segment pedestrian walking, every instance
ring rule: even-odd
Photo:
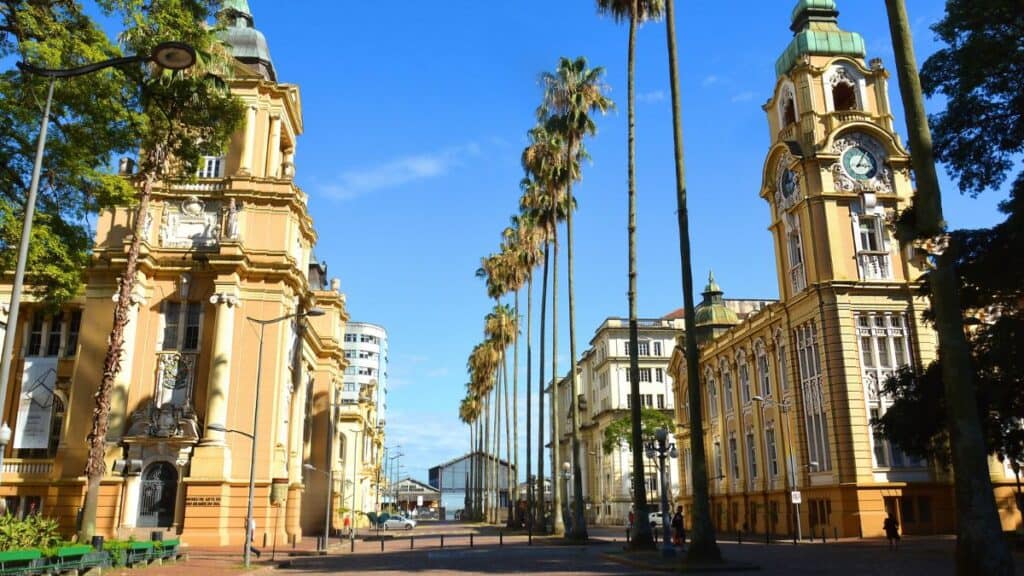
[[[673,543],[677,546],[682,547],[685,543],[685,532],[683,516],[682,512],[684,507],[678,505],[676,511],[671,521],[671,526],[673,530]]]
[[[630,529],[632,529],[634,522],[635,518],[635,514],[633,508],[631,507],[628,513],[628,525]]]
[[[889,543],[889,551],[898,550],[899,540],[900,542],[899,525],[897,520],[889,513],[883,523],[883,528]]]
[[[254,518],[250,518],[248,523],[251,536],[251,540],[247,544],[252,554],[256,556],[257,560],[260,556],[261,552],[259,549],[255,547],[254,542],[255,542],[256,524]]]

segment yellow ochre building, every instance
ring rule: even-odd
[[[925,366],[936,357],[937,335],[922,319],[929,303],[918,295],[923,262],[911,246],[901,245],[891,232],[891,219],[910,205],[913,189],[909,154],[895,132],[886,71],[878,59],[867,61],[864,41],[858,34],[840,30],[834,0],[800,0],[792,13],[793,39],[776,63],[777,83],[765,107],[771,139],[759,194],[769,205],[780,299],[742,321],[724,304],[723,291],[711,276],[695,316],[700,346],[700,383],[687,383],[684,351],[677,345],[669,368],[674,386],[681,487],[677,500],[688,511],[692,498],[689,434],[703,433],[708,467],[712,521],[719,531],[834,537],[880,536],[886,513],[894,514],[906,534],[953,532],[955,519],[951,471],[905,455],[873,432],[869,420],[884,413],[890,401],[879,389],[886,378],[902,365]],[[1004,528],[1015,529],[1021,520],[1014,504],[1012,472],[992,459],[991,472]],[[687,386],[700,385],[705,429],[689,429]]]
[[[113,315],[113,297],[125,265],[129,234],[137,217],[147,219],[121,370],[114,385],[107,449],[107,475],[102,482],[97,532],[110,538],[166,530],[193,545],[242,545],[251,465],[254,469],[256,542],[282,545],[310,534],[323,535],[328,508],[333,529],[342,527],[345,515],[376,509],[383,430],[377,421],[375,381],[343,399],[344,337],[348,316],[339,280],[327,280],[325,267],[311,257],[317,239],[304,192],[294,183],[296,142],[304,127],[299,87],[278,82],[265,38],[256,28],[246,0],[228,0],[219,14],[238,66],[229,88],[245,105],[245,125],[232,137],[225,156],[205,158],[196,179],[159,183],[147,215],[123,206],[100,214],[96,226],[96,244],[83,293],[58,312],[49,311],[27,296],[14,331],[15,351],[3,416],[14,432],[3,459],[0,496],[8,511],[19,516],[39,512],[58,519],[65,534],[74,532],[85,489],[86,443]],[[10,302],[10,279],[0,286],[0,303]],[[298,320],[287,318],[316,308],[325,314]],[[333,480],[330,503],[326,501],[328,472]],[[262,328],[251,320],[281,319]],[[254,422],[259,371],[259,420]],[[254,434],[256,459],[250,460]]]

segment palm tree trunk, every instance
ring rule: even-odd
[[[526,461],[527,501],[525,521],[529,527],[533,528],[534,512],[534,494],[532,478],[532,446],[531,442],[532,430],[532,283],[532,270],[527,281],[527,304],[526,359],[527,364],[526,369]]]
[[[588,539],[587,527],[585,522],[582,483],[582,470],[580,462],[580,443],[579,434],[580,422],[578,400],[579,402],[579,386],[576,368],[575,308],[574,285],[574,263],[572,183],[571,178],[567,185],[567,215],[566,220],[568,259],[569,338],[570,342],[570,379],[572,430],[571,444],[574,488],[573,511],[573,522],[570,538],[577,541],[584,541]],[[576,152],[576,143],[570,140],[568,148],[568,165],[572,165]]]
[[[937,259],[936,268],[928,274],[936,329],[938,333],[944,393],[949,411],[949,428],[954,476],[958,531],[956,561],[956,573],[960,575],[974,574],[1007,575],[1015,573],[1013,559],[1003,537],[987,463],[987,451],[977,406],[977,394],[963,322],[955,264],[957,247],[951,244]],[[931,135],[926,116],[905,4],[902,0],[886,0],[914,170],[918,188],[914,200],[915,222],[918,238],[927,238],[945,234],[940,191],[936,172]]]
[[[552,228],[553,259],[552,282],[552,371],[551,404],[552,436],[551,443],[552,465],[551,469],[553,493],[552,511],[554,518],[554,535],[564,535],[564,524],[562,514],[562,504],[564,500],[558,475],[560,469],[561,457],[560,443],[561,439],[561,416],[558,389],[559,374],[558,369],[558,272],[558,254],[559,250],[557,218]],[[552,205],[557,206],[557,200]]]
[[[514,307],[516,320],[514,338],[513,379],[513,390],[512,395],[513,407],[512,411],[513,433],[512,435],[514,444],[512,462],[515,473],[514,475],[515,485],[513,489],[514,499],[515,505],[514,510],[518,510],[519,494],[518,473],[520,472],[519,463],[518,409],[519,345],[519,323],[520,319],[519,300],[519,287],[517,287],[515,293]],[[519,525],[518,518],[516,524]]]
[[[485,408],[485,424],[484,435],[485,439],[484,468],[484,486],[483,499],[484,509],[483,507],[485,521],[489,521],[490,503],[490,457],[492,446],[492,436],[490,423],[492,415],[491,410],[491,393],[488,393]]]
[[[544,448],[545,428],[544,424],[545,414],[544,404],[545,396],[545,358],[546,348],[545,344],[548,283],[549,259],[549,244],[545,237],[540,326],[540,346],[538,396],[537,449],[537,476],[538,486],[536,519],[538,531],[546,533],[547,529],[546,512],[546,503],[544,467]]]
[[[628,76],[627,80],[628,120],[628,177],[628,258],[629,354],[631,433],[632,455],[633,507],[635,520],[632,526],[630,548],[635,549],[651,549],[655,548],[650,525],[645,520],[648,516],[641,417],[642,401],[640,382],[638,342],[637,279],[636,224],[635,132],[635,78],[636,40],[638,25],[638,5],[633,0],[630,18],[628,49]]]
[[[511,439],[509,389],[508,368],[506,354],[503,349],[502,356],[503,382],[504,406],[505,430],[505,441],[506,461],[507,465],[505,469],[507,500],[506,505],[507,509],[506,526],[511,527],[513,523],[513,497]]]
[[[125,345],[124,332],[129,320],[131,308],[133,304],[131,296],[135,286],[139,255],[145,230],[145,222],[155,178],[154,173],[146,175],[139,198],[132,238],[114,309],[113,321],[103,366],[102,378],[94,396],[96,404],[93,414],[92,426],[88,437],[89,451],[85,471],[87,479],[87,489],[83,505],[82,521],[79,527],[79,542],[86,542],[96,533],[97,515],[100,486],[106,472],[105,457],[111,405],[110,396],[115,380],[121,370],[121,360]],[[164,158],[163,149],[159,147],[152,153],[158,165],[162,165]]]
[[[692,542],[688,554],[689,560],[718,560],[721,556],[710,517],[707,466],[704,444],[700,386],[698,364],[699,359],[694,318],[695,313],[691,258],[682,124],[674,12],[674,0],[666,0],[667,42],[669,56],[677,191],[677,211],[684,304],[687,382],[690,418],[691,468],[693,490],[692,527]]]
[[[500,522],[500,512],[502,507],[500,500],[500,488],[502,437],[501,429],[502,419],[502,410],[503,404],[502,391],[504,378],[501,369],[501,362],[496,369],[496,388],[494,392],[496,401],[495,408],[495,444],[496,448],[495,453],[495,460],[493,468],[494,486],[494,492],[495,498],[494,502],[493,521],[496,524]]]

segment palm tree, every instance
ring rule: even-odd
[[[545,253],[544,291],[547,287],[547,273],[549,258],[548,245],[553,248],[552,293],[552,387],[551,402],[552,424],[552,476],[557,473],[557,464],[560,460],[560,434],[559,407],[557,391],[557,298],[558,256],[557,223],[565,217],[565,185],[566,173],[560,136],[540,124],[528,132],[532,143],[523,151],[523,166],[532,175],[537,186],[532,195],[523,197],[544,228],[546,242]],[[553,499],[552,505],[554,532],[558,534],[565,531],[561,516],[561,501],[557,479],[552,477]],[[544,324],[546,296],[542,308],[542,355],[543,355]],[[538,385],[543,399],[544,380],[543,373]],[[542,453],[544,443],[540,442],[539,449]],[[538,476],[543,480],[543,475],[539,472]]]
[[[1014,573],[1013,559],[1003,537],[990,479],[985,441],[977,408],[977,394],[969,350],[965,335],[956,269],[956,245],[935,253],[936,267],[928,273],[928,283],[931,289],[932,310],[939,339],[943,386],[949,412],[949,432],[955,483],[958,534],[956,564],[956,574],[978,574],[1007,575]],[[931,134],[926,115],[905,3],[901,0],[886,0],[892,38],[917,188],[913,204],[916,237],[921,240],[945,236],[946,240],[937,243],[943,246],[948,240],[942,209],[940,187],[937,179]]]
[[[505,351],[513,343],[518,327],[513,310],[506,305],[495,305],[492,312],[487,315],[485,325],[485,336],[494,349],[500,350],[501,364],[505,365]],[[507,467],[506,472],[506,480],[509,491],[507,523],[512,524],[512,503],[511,492],[512,486],[511,467]],[[508,453],[509,441],[507,386],[507,369],[503,377],[505,400],[506,444],[506,453]]]
[[[476,445],[474,431],[480,415],[480,400],[473,390],[472,384],[466,384],[467,394],[461,402],[459,409],[459,419],[468,426],[470,433],[470,454],[474,453],[476,449]],[[475,513],[474,487],[477,481],[473,476],[475,473],[472,464],[475,460],[471,458],[470,477],[466,484],[466,495],[465,506],[471,517],[475,517]]]
[[[586,59],[582,57],[572,60],[562,57],[555,73],[543,73],[544,99],[538,113],[554,131],[562,136],[565,172],[566,202],[573,205],[572,183],[581,178],[580,163],[586,154],[583,145],[584,137],[596,134],[597,127],[592,116],[595,112],[604,113],[613,107],[613,103],[605,94],[607,87],[602,80],[604,68],[588,68]],[[585,523],[580,456],[579,427],[579,389],[576,364],[574,265],[574,251],[572,217],[575,206],[566,206],[566,221],[568,256],[570,359],[570,395],[572,426],[571,443],[575,500],[571,538],[585,541],[588,537]],[[555,388],[559,377],[555,371]]]
[[[616,21],[629,20],[629,30],[627,56],[628,144],[628,220],[629,286],[628,290],[629,320],[629,351],[630,389],[632,398],[640,398],[638,339],[636,229],[635,144],[635,79],[636,41],[638,29],[642,22],[662,17],[664,5],[662,0],[597,0],[599,12],[611,14]],[[633,485],[634,499],[633,504],[636,517],[647,518],[647,503],[643,469],[643,453],[636,448],[633,452]],[[654,548],[650,525],[645,522],[634,522],[632,527],[631,546],[635,549]],[[632,445],[638,448],[642,444],[641,402],[634,402],[631,407],[632,427]]]
[[[475,345],[468,362],[468,369],[474,386],[479,396],[484,399],[484,421],[483,440],[486,445],[484,451],[485,457],[488,462],[493,461],[493,441],[491,427],[492,409],[494,405],[492,399],[495,383],[495,375],[499,361],[498,355],[490,343],[483,342]],[[493,510],[491,504],[494,493],[490,475],[485,475],[484,484],[490,484],[483,489],[486,495],[484,509],[489,513]]]
[[[703,420],[698,365],[699,360],[694,319],[694,302],[689,232],[683,139],[674,14],[674,0],[666,0],[667,42],[670,72],[677,193],[677,217],[679,232],[680,256],[684,303],[684,312],[688,398],[690,418],[691,478],[693,489],[693,507],[691,512],[692,534],[688,556],[689,560],[718,560],[721,555],[715,539],[714,529],[710,520],[707,466],[703,434]]]
[[[526,441],[527,517],[524,521],[532,524],[534,507],[533,483],[530,479],[532,474],[531,435],[532,377],[532,297],[533,273],[542,256],[541,242],[542,238],[530,215],[525,212],[512,217],[512,239],[510,244],[514,264],[513,283],[516,290],[515,311],[519,320],[519,291],[525,283],[527,289],[526,370],[527,377],[526,386]],[[514,383],[518,381],[518,355],[519,343],[517,330],[515,345],[515,369]],[[518,471],[518,442],[516,446],[516,470]],[[519,397],[515,392],[514,397]]]

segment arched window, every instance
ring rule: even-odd
[[[723,386],[723,392],[725,403],[725,409],[728,414],[733,410],[734,397],[733,380],[727,360],[723,359],[720,364],[721,375]]]
[[[853,85],[845,83],[838,83],[832,87],[832,94],[835,111],[841,111],[854,110],[858,109],[857,100],[855,90]]]
[[[785,100],[783,104],[783,118],[785,126],[796,123],[797,119],[797,113],[794,99],[791,96]]]
[[[862,80],[858,73],[843,65],[838,65],[829,70],[825,77],[826,90],[831,103],[831,110],[837,112],[852,110],[864,110],[864,104],[862,100],[861,87]]]

